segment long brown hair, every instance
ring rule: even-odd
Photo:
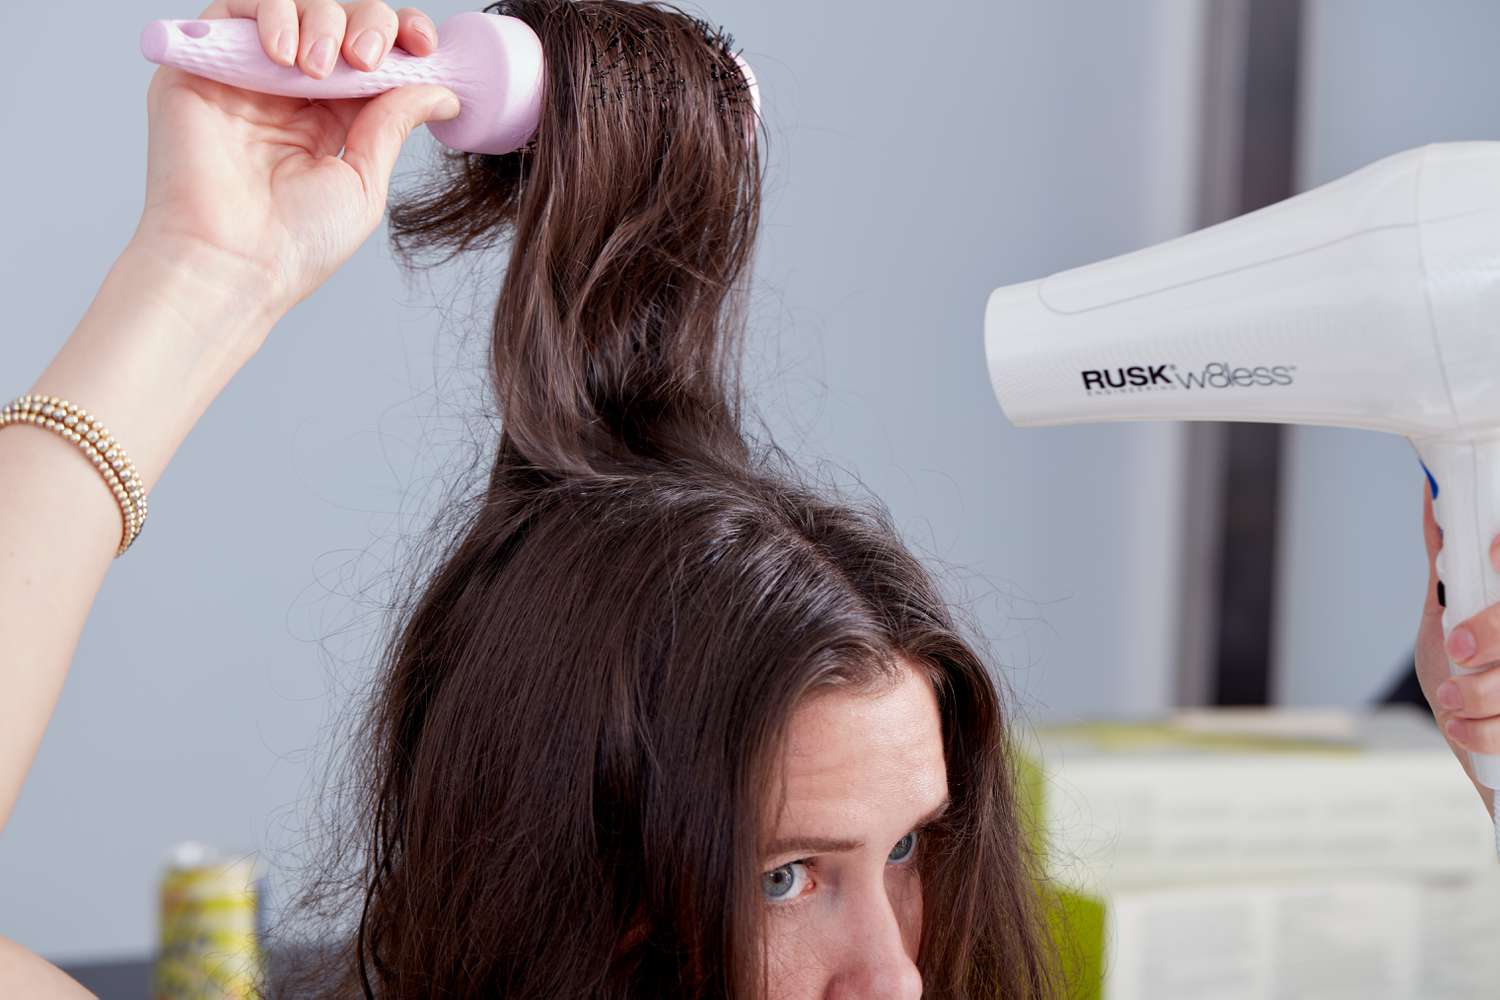
[[[762,137],[727,37],[668,4],[597,0],[508,0],[485,9],[523,19],[542,39],[547,69],[542,121],[532,147],[504,156],[445,154],[440,172],[389,210],[392,244],[407,263],[508,242],[509,260],[493,318],[489,374],[502,427],[486,485],[468,504],[432,575],[401,613],[354,756],[360,862],[348,898],[360,914],[330,992],[385,997],[633,998],[758,996],[763,989],[756,858],[769,774],[795,706],[823,684],[876,685],[911,664],[933,678],[943,721],[952,805],[923,852],[925,928],[918,961],[929,998],[1051,996],[1049,964],[993,679],[958,631],[932,579],[900,542],[884,510],[808,488],[774,447],[751,447],[742,429],[737,344],[760,204]]]

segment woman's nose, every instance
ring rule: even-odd
[[[908,951],[900,919],[887,898],[880,894],[858,904],[859,913],[846,913],[845,927],[847,932],[842,941],[845,950],[824,995],[824,1000],[918,1000],[922,994],[922,979],[912,956]]]

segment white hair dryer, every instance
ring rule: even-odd
[[[1340,179],[1263,209],[1145,250],[992,292],[985,313],[985,339],[991,381],[1005,413],[1018,426],[1152,419],[1250,421],[1358,427],[1397,433],[1411,439],[1427,472],[1444,546],[1435,564],[1445,592],[1444,632],[1500,599],[1500,579],[1486,553],[1500,526],[1500,141],[1429,145],[1389,157]],[[1488,788],[1500,788],[1500,756],[1472,754],[1473,773]]]

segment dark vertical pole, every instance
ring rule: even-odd
[[[1271,702],[1273,616],[1283,428],[1274,424],[1230,423],[1225,426],[1218,575],[1217,647],[1213,702],[1218,705],[1259,705]],[[1250,0],[1245,23],[1238,198],[1235,214],[1244,214],[1293,195],[1303,0]]]

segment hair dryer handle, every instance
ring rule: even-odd
[[[141,51],[148,60],[237,87],[263,93],[319,99],[369,97],[403,85],[440,82],[444,68],[440,49],[429,57],[416,57],[395,48],[370,72],[358,70],[339,58],[330,74],[322,79],[313,79],[296,66],[281,66],[267,55],[260,40],[256,20],[247,17],[197,20],[157,20],[146,25],[141,36]]]
[[[1490,544],[1500,531],[1500,441],[1431,440],[1413,441],[1430,478],[1435,519],[1443,532],[1442,547],[1435,562],[1438,577],[1444,586],[1445,607],[1442,620],[1444,636],[1454,627],[1500,600],[1500,574],[1494,570],[1489,557]],[[1500,789],[1500,756],[1472,753],[1470,759],[1476,780],[1492,789]],[[1450,662],[1450,672],[1465,674],[1479,672]]]

